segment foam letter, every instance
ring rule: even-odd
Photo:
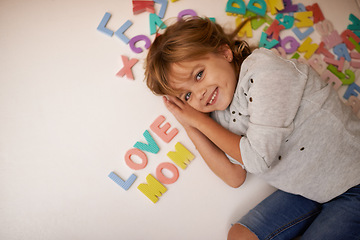
[[[134,147],[139,149],[140,150],[150,152],[155,154],[159,152],[159,148],[158,146],[151,135],[148,130],[144,130],[146,131],[143,134],[143,135],[148,143],[149,144],[147,144],[140,142],[136,142],[134,146]]]
[[[115,33],[115,35],[121,39],[125,44],[128,44],[130,40],[130,39],[125,36],[124,33],[132,24],[133,23],[129,20],[125,22]]]
[[[246,11],[246,6],[243,0],[228,0],[227,4],[226,5],[226,12],[238,14],[245,15]],[[234,7],[233,5],[237,4],[240,7]]]
[[[285,26],[281,25],[279,25],[279,21],[278,20],[274,20],[273,22],[268,28],[265,32],[266,34],[270,36],[271,34],[273,39],[279,40],[279,34],[281,30],[285,29]]]
[[[344,42],[349,50],[352,50],[359,45],[358,43],[360,42],[360,38],[350,30],[348,29],[346,29],[346,30],[342,32],[341,36]],[[357,44],[354,44],[354,42],[350,41],[350,38],[353,38]],[[357,47],[356,51],[360,52]]]
[[[323,21],[325,19],[321,10],[318,4],[316,2],[315,4],[307,6],[306,9],[308,11],[312,11],[313,13],[314,21],[313,19],[314,23],[315,23]]]
[[[333,48],[333,51],[338,57],[339,60],[341,57],[344,57],[346,61],[350,62],[351,60],[350,54],[349,53],[347,49],[345,44],[343,43],[338,45]]]
[[[155,14],[151,14],[149,15],[150,31],[150,35],[152,35],[156,33],[156,25],[160,27],[161,29],[165,29],[167,27],[159,17]]]
[[[119,77],[123,77],[125,74],[127,78],[134,80],[134,77],[132,72],[132,68],[138,61],[139,60],[134,58],[130,60],[127,57],[122,55],[121,58],[122,56],[123,65],[124,65],[122,69],[115,75]]]
[[[177,181],[179,174],[178,170],[175,165],[172,164],[168,162],[164,162],[164,163],[159,164],[156,170],[156,176],[162,184],[171,184]],[[170,171],[173,175],[171,178],[166,177],[161,170],[166,169]]]
[[[146,177],[147,184],[140,184],[138,187],[138,189],[154,203],[155,203],[159,200],[158,198],[162,196],[162,194],[166,192],[167,191],[166,187],[165,187],[150,174]]]
[[[313,16],[313,13],[309,11],[306,12],[298,12],[294,13],[294,18],[299,21],[297,23],[295,20],[295,26],[299,28],[300,27],[310,27],[314,25],[313,21],[309,18]]]
[[[175,146],[175,152],[172,151],[168,152],[167,156],[177,165],[181,168],[184,169],[185,169],[190,162],[191,161],[196,157],[189,151],[180,143],[178,142]]]
[[[268,36],[264,31],[263,33],[262,31],[260,40],[259,45],[259,47],[266,47],[264,48],[270,49],[278,44],[279,42],[278,40],[272,39],[270,42],[267,38]]]
[[[155,13],[154,6],[154,2],[152,1],[147,1],[145,0],[141,1],[137,0],[133,0],[133,13],[136,14],[138,14],[147,11],[151,13]]]
[[[182,19],[184,16],[188,16],[188,15],[193,17],[197,17],[197,14],[194,10],[190,9],[185,9],[178,13],[178,20]]]
[[[273,15],[277,14],[278,11],[284,10],[284,5],[282,0],[268,0],[268,6],[270,9],[271,14]]]
[[[314,30],[314,28],[313,27],[309,27],[306,31],[302,32],[299,30],[300,29],[296,27],[292,29],[292,30],[299,39],[300,40],[302,40],[309,36]]]
[[[323,60],[321,59],[320,55],[314,54],[308,61],[308,62],[313,69],[320,75],[325,71],[327,66]]]
[[[246,33],[246,37],[250,38],[251,37],[253,36],[251,23],[250,21],[248,22],[239,30],[238,35],[239,37],[243,37]],[[240,25],[242,22],[242,17],[240,16],[239,15],[236,19],[236,25]]]
[[[171,126],[169,123],[165,123],[163,127],[160,127],[161,124],[165,121],[165,117],[161,115],[151,124],[150,129],[165,142],[168,143],[177,135],[178,131],[179,130],[175,128],[173,129],[168,133],[167,132]]]
[[[136,148],[131,148],[133,149],[128,150],[126,154],[125,155],[125,161],[126,163],[131,169],[138,170],[145,168],[148,162],[148,160],[146,154],[140,150]],[[132,155],[136,155],[143,161],[140,163],[135,163],[131,158]]]
[[[351,97],[349,96],[353,96],[357,97],[360,92],[360,85],[359,87],[356,83],[352,83],[348,88],[345,93],[343,97],[345,97],[343,98],[347,100]],[[355,92],[356,91],[358,92]]]
[[[326,83],[332,84],[333,88],[336,90],[338,90],[341,85],[342,87],[342,83],[339,78],[330,71],[329,70],[325,70],[321,75],[321,79]]]
[[[330,58],[334,58],[334,56],[329,50],[324,47],[325,43],[324,45],[324,42],[321,42],[318,49],[316,51],[317,54],[322,54],[327,57]]]
[[[282,14],[277,14],[275,18],[277,19],[275,20],[278,20],[280,25],[282,25],[287,29],[293,28],[292,27],[294,23],[294,17],[286,15],[285,16]],[[284,19],[283,20],[283,21],[280,20]]]
[[[118,175],[113,172],[112,172],[107,176],[111,179],[125,190],[128,190],[137,178],[136,175],[133,174],[125,181],[118,176]]]
[[[288,36],[284,38],[281,42],[281,46],[285,51],[288,54],[294,53],[298,48],[300,45],[300,43],[296,41],[296,39],[295,38],[291,36]],[[289,48],[286,48],[286,46],[289,42],[290,46]]]
[[[135,46],[136,43],[140,41],[145,41],[145,48],[148,49],[150,47],[151,43],[150,39],[147,36],[143,35],[140,35],[133,37],[129,42],[130,47],[133,52],[137,53],[141,53],[144,51],[140,48]]]
[[[355,61],[356,58],[357,60],[360,59],[360,53],[356,52],[350,52],[350,57],[351,55],[352,61],[350,63],[351,66],[355,68],[360,68],[360,63],[359,61]]]
[[[248,10],[261,16],[265,16],[267,8],[266,2],[263,0],[250,0],[250,1],[247,6],[247,8]],[[261,6],[259,7],[254,5],[257,4]]]
[[[318,33],[322,36],[324,36],[322,37],[329,35],[332,31],[333,33],[334,29],[333,25],[330,21],[326,20],[322,21],[324,22],[319,22],[315,24],[315,28]]]
[[[348,69],[346,70],[345,71],[345,76],[346,74],[345,78],[339,79],[342,81],[343,85],[349,85],[353,83],[354,83],[355,79],[355,74],[352,70]]]
[[[304,56],[307,59],[309,59],[317,49],[318,47],[317,43],[311,44],[312,40],[309,36],[300,46],[298,49],[299,52],[306,52]]]
[[[168,0],[154,0],[155,3],[161,4],[161,8],[158,15],[161,19],[164,17],[168,4]]]
[[[338,66],[338,68],[337,66],[338,71],[342,71],[342,70],[344,66],[345,58],[343,57],[340,58],[340,60],[333,59],[331,58],[326,58],[325,56],[324,60],[326,63]]]
[[[339,34],[335,29],[333,32],[331,32],[328,36],[324,36],[323,35],[322,40],[325,44],[328,49],[330,49],[339,44],[343,42],[343,40]]]
[[[98,30],[111,37],[114,33],[114,32],[109,29],[106,28],[106,26],[111,16],[111,14],[107,12],[106,12],[97,28],[97,30]]]
[[[280,10],[280,13],[287,13],[294,12],[298,11],[298,5],[294,4],[296,5],[293,5],[291,0],[283,0],[284,4],[284,8],[281,12]]]

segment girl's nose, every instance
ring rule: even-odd
[[[203,100],[203,98],[204,98],[206,93],[206,89],[200,89],[196,92],[196,96],[199,100]]]

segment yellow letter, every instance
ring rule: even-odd
[[[185,148],[182,144],[178,142],[175,146],[175,152],[170,151],[167,155],[173,162],[183,169],[185,169],[190,162],[190,161],[194,159],[195,157],[192,153]]]
[[[316,43],[312,44],[311,45],[312,40],[309,36],[300,46],[298,49],[299,52],[306,52],[304,56],[307,60],[308,59],[312,56],[319,46]]]
[[[140,184],[138,187],[139,190],[145,195],[154,203],[156,203],[161,195],[167,191],[166,187],[165,187],[150,174],[146,177],[147,183],[148,184]]]

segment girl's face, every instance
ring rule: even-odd
[[[202,58],[197,60],[180,62],[172,64],[170,78],[171,86],[181,92],[177,97],[186,102],[195,109],[201,112],[207,113],[217,110],[225,110],[231,103],[237,83],[237,79],[233,65],[231,62],[233,57],[232,52],[228,46],[225,46],[224,50],[217,54],[207,54]]]

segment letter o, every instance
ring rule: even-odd
[[[164,163],[159,164],[156,170],[156,176],[159,180],[161,182],[164,184],[171,184],[177,181],[179,174],[178,170],[176,166],[168,162],[164,162]],[[170,171],[173,175],[171,178],[166,177],[161,170],[166,169]]]
[[[125,161],[126,163],[131,169],[138,170],[145,168],[148,162],[148,160],[146,154],[140,150],[136,148],[131,148],[133,149],[128,150],[126,154],[125,155]],[[140,163],[135,163],[131,158],[132,155],[137,155],[143,161]]]

